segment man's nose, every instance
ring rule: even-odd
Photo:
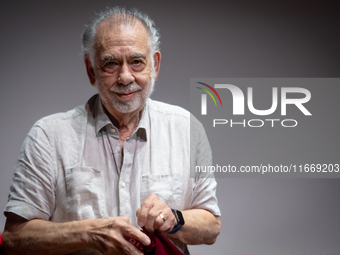
[[[128,64],[126,64],[124,63],[121,68],[121,70],[119,74],[118,81],[120,83],[124,85],[127,85],[131,83],[135,80],[134,76],[131,73]]]

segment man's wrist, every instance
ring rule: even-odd
[[[185,223],[183,216],[181,211],[174,209],[171,208],[172,212],[174,215],[176,219],[177,224],[176,225],[169,233],[170,234],[174,234],[178,232],[183,226]]]

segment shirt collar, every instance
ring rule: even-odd
[[[97,93],[93,106],[93,114],[95,126],[96,135],[98,136],[103,128],[114,129],[115,129],[117,134],[118,134],[118,129],[114,126],[109,118],[105,112],[104,107],[102,103],[99,95]],[[149,127],[148,114],[149,103],[150,99],[147,99],[144,107],[142,111],[142,115],[141,118],[137,127],[132,134],[131,137],[135,135],[140,138],[146,141],[147,141],[147,131]]]

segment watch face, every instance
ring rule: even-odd
[[[176,211],[177,218],[176,216],[178,224],[183,225],[184,225],[184,219],[182,214],[181,211]]]
[[[174,209],[171,209],[176,219],[177,223],[177,224],[173,229],[173,230],[169,232],[169,234],[173,234],[177,232],[181,229],[185,222],[184,221],[183,215],[182,215],[181,211],[178,211]]]

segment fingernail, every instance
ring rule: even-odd
[[[144,244],[147,246],[149,246],[151,243],[150,239],[146,237],[145,239],[144,237]]]

